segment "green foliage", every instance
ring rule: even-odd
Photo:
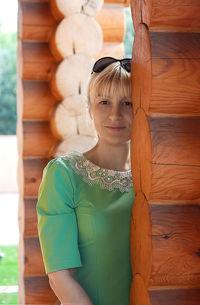
[[[17,37],[16,33],[10,32],[6,33],[1,31],[0,27],[0,134],[8,135],[9,134],[16,134],[16,123],[17,119],[16,110],[16,85],[17,81],[16,70],[16,55],[17,41]]]
[[[132,50],[134,38],[134,31],[132,18],[131,13],[130,7],[126,7],[128,8],[125,8],[126,18],[126,30],[124,42],[125,46],[125,52],[126,56],[131,57],[132,55]]]

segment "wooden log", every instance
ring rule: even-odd
[[[200,59],[199,49],[200,47],[200,33],[196,33],[164,32],[149,32],[151,44],[152,59],[165,58],[170,58],[172,59],[177,58],[182,59],[180,58],[191,59]]]
[[[56,145],[57,145],[58,141],[53,135],[52,133],[48,122],[34,122],[24,121],[23,123],[24,137],[23,144],[24,142],[23,149],[23,156],[26,157],[51,157],[53,154]]]
[[[56,72],[53,77],[51,81],[51,89],[54,95],[63,99],[73,95],[86,94],[88,80],[92,70],[93,62],[92,58],[89,56],[81,54],[75,55],[70,56],[62,61],[58,66]]]
[[[31,237],[33,238],[25,238],[24,240],[25,250],[24,254],[25,256],[25,263],[24,276],[32,276],[45,275],[45,271],[42,257],[40,245],[39,240],[38,238]]]
[[[23,29],[22,40],[33,41],[48,42],[50,38],[53,33],[55,28],[58,23],[52,15],[48,3],[33,3],[23,3],[22,9],[23,13]],[[123,5],[104,4],[102,9],[95,18],[101,28],[103,32],[103,36],[104,42],[119,42],[117,43],[123,42],[125,33],[125,14]],[[61,13],[61,16],[57,19],[61,20],[65,17]]]
[[[171,286],[194,287],[199,285],[200,279],[200,264],[199,260],[200,252],[199,246],[200,216],[200,204],[168,203],[152,203],[150,205],[152,228],[153,256],[152,270],[149,285],[152,287]]]
[[[133,47],[132,62],[132,69],[133,73],[132,78],[132,98],[134,110],[134,113],[136,113],[138,107],[142,107],[147,114],[148,114],[151,95],[151,81],[152,77],[151,56],[151,51],[149,35],[148,31],[144,24],[139,24],[135,32],[135,35]]]
[[[133,183],[135,194],[140,191],[144,193],[148,201],[150,195],[151,187],[152,163],[151,139],[149,125],[146,115],[144,112],[143,108],[139,107],[133,121],[132,145],[131,148],[131,157],[133,169],[132,171],[133,179]]]
[[[102,0],[88,0],[87,2],[82,0],[83,1],[77,0],[72,1],[58,0],[50,0],[51,8],[53,15],[54,13],[55,18],[59,20],[61,17],[61,20],[63,16],[68,16],[74,14],[85,14],[92,17],[96,15],[100,10],[104,1]]]
[[[82,114],[86,111],[87,105],[87,97],[84,95],[72,95],[74,96],[70,96],[63,100],[59,105],[59,108],[61,104],[63,108],[64,107],[63,111],[67,111],[69,116],[74,117],[76,117]]]
[[[101,11],[95,17],[96,20],[99,24],[102,29],[103,33],[103,41],[111,43],[112,42],[119,42],[117,43],[123,42],[125,33],[125,15],[124,8],[123,6],[108,4],[104,4]]]
[[[60,103],[55,109],[55,111],[51,119],[51,129],[54,134],[58,134],[62,139],[65,139],[71,136],[76,135],[77,135],[77,124],[76,120],[72,117],[63,104],[64,103]]]
[[[31,2],[22,2],[22,19],[23,25],[22,40],[37,41],[44,42],[48,42],[52,34],[53,30],[53,29],[56,25],[56,21],[51,13],[50,9],[49,4],[48,2],[43,2],[39,1],[35,3]]]
[[[174,132],[176,131],[170,132],[160,132],[151,132],[152,144],[152,162],[155,164],[168,164],[200,166],[200,160],[199,156],[200,154],[200,150],[199,133],[194,133]]]
[[[148,203],[142,192],[138,192],[135,197],[134,203],[132,208],[131,225],[130,235],[131,253],[131,260],[133,275],[133,279],[136,274],[140,274],[144,281],[146,287],[148,287],[149,280],[151,272],[152,258],[152,242],[151,221],[149,207]]]
[[[55,305],[60,303],[50,287],[48,277],[46,276],[36,276],[34,277],[25,277],[25,304],[35,305],[36,304],[51,305]]]
[[[45,158],[36,158],[32,159],[24,159],[23,163],[24,169],[24,197],[37,197],[38,193],[38,190],[41,182],[43,170],[44,168],[50,160],[51,159]]]
[[[78,134],[86,136],[90,136],[94,138],[97,137],[97,133],[95,129],[94,122],[91,118],[88,111],[86,109],[81,115],[76,118],[77,124],[77,126]]]
[[[173,165],[167,164],[161,165],[163,164],[152,164],[152,187],[150,195],[150,200],[163,200],[161,201],[170,200],[181,200],[186,201],[184,200],[195,201],[200,202],[199,197],[200,199],[200,190],[199,185],[200,183],[199,166]]]
[[[133,280],[130,291],[130,305],[151,305],[150,299],[147,288],[141,275],[140,274],[136,274]]]
[[[130,5],[130,1],[128,0],[104,0],[105,3],[109,3],[120,4],[124,4],[124,6],[128,6]],[[51,1],[49,0],[18,0],[21,2],[31,2],[36,3],[41,2],[45,2],[49,3]]]
[[[198,288],[172,287],[167,288],[166,287],[159,289],[155,289],[149,290],[150,295],[152,304],[161,305],[163,304],[168,305],[174,304],[179,305],[197,305],[199,304],[200,294],[200,289]]]
[[[190,115],[200,112],[199,100],[200,96],[199,80],[200,70],[200,59],[170,59],[152,59],[152,92],[151,103],[149,111],[151,112],[174,113],[180,113]]]
[[[200,28],[200,8],[199,3],[196,5],[192,3],[194,1],[190,1],[190,5],[182,5],[182,3],[177,6],[175,1],[172,5],[160,5],[152,8],[151,15],[151,20],[149,26],[149,31],[158,31],[163,30],[161,31],[190,32],[199,32]]]
[[[38,236],[37,223],[37,219],[36,208],[37,198],[25,198],[24,201],[24,237],[36,237]]]
[[[200,26],[200,7],[196,0],[190,0],[183,1],[177,0],[173,1],[173,6],[171,1],[156,1],[152,0],[148,1],[138,0],[133,0],[131,9],[133,17],[134,27],[136,29],[140,23],[145,23],[148,27],[151,32],[153,31],[180,32],[199,32]]]
[[[54,109],[55,105],[57,101],[51,92],[49,86],[47,82],[28,81],[24,81],[23,84],[23,91],[24,95],[23,100],[23,119],[25,120],[29,120],[48,121],[50,118]]]
[[[100,50],[102,46],[102,32],[101,28],[97,22],[91,17],[80,13],[76,13],[66,17],[61,21],[56,29],[55,33],[52,37],[51,42],[51,50],[55,57],[59,60],[74,54],[85,54],[92,57],[96,56]],[[90,33],[90,38],[88,41],[88,33]],[[73,31],[71,30],[73,27]],[[65,37],[65,39],[62,38]]]
[[[119,59],[124,57],[125,53],[124,43],[103,43],[101,51],[98,54],[95,58],[95,60],[96,60],[102,57],[110,56],[115,58],[119,58]]]
[[[64,141],[59,144],[56,148],[56,152],[55,155],[58,156],[67,154],[70,152],[75,151],[84,152],[89,150],[93,147],[94,147],[97,141],[95,137],[80,135],[74,135],[76,136],[71,136]]]
[[[56,62],[49,49],[49,47],[47,43],[24,42],[23,45],[23,80],[45,81],[49,81],[51,79],[53,71],[55,68]]]

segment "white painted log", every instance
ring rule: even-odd
[[[124,58],[125,54],[125,52],[124,43],[104,43],[102,47],[102,48],[98,54],[95,58],[95,60],[96,60],[102,57],[109,56],[114,57],[120,59],[120,58]]]
[[[80,135],[76,135],[68,138],[62,142],[58,145],[55,154],[55,156],[59,156],[67,154],[73,151],[75,151],[84,152],[89,150],[93,147],[94,147],[97,141],[95,138],[87,136]]]
[[[102,0],[56,0],[56,5],[58,10],[65,16],[76,13],[84,13],[90,16],[95,16],[100,10],[102,6],[104,1]]]
[[[97,135],[95,127],[92,119],[90,118],[89,113],[87,109],[81,114],[83,115],[81,115],[77,117],[77,123],[78,133],[82,135],[94,137],[97,137]]]
[[[70,115],[63,103],[60,103],[56,108],[54,114],[53,121],[54,119],[54,123],[53,125],[55,129],[56,127],[56,132],[64,138],[64,139],[77,134],[77,123],[75,119]]]
[[[70,96],[66,98],[62,101],[63,106],[66,108],[70,116],[79,116],[84,113],[85,109],[87,106],[87,96],[83,95],[73,95],[75,96]]]
[[[63,60],[58,66],[55,76],[55,82],[54,86],[56,86],[57,91],[65,98],[74,95],[86,95],[88,81],[93,65],[93,61],[91,57],[89,56],[78,54],[80,55],[73,55]]]
[[[54,43],[59,52],[63,58],[67,57],[73,54],[85,54],[92,57],[96,56],[100,51],[102,47],[103,39],[102,31],[100,26],[93,18],[83,14],[74,14],[68,16],[62,20],[58,26],[54,37],[55,41]]]

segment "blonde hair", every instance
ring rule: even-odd
[[[131,97],[131,73],[126,71],[121,65],[120,62],[114,62],[108,66],[102,71],[98,73],[94,72],[93,73],[89,81],[87,94],[88,98],[88,105],[90,106],[92,99],[97,97],[98,96],[106,97],[116,95],[122,96]]]

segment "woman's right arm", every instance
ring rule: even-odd
[[[90,299],[86,292],[84,290],[74,278],[73,275],[73,269],[64,269],[66,270],[55,271],[57,272],[52,272],[48,274],[49,280],[50,285],[56,295],[62,304],[63,305],[93,305],[93,304]]]

